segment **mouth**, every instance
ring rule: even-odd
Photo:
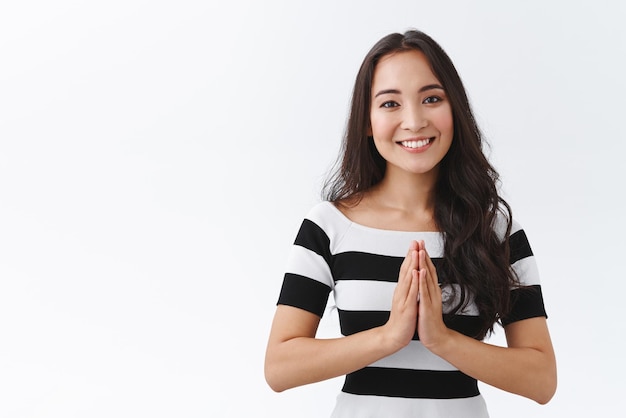
[[[417,150],[426,147],[432,143],[435,139],[435,137],[431,137],[429,138],[425,138],[413,139],[397,142],[397,143],[406,148]]]

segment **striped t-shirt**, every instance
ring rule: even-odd
[[[324,313],[330,292],[334,295],[341,331],[344,336],[383,325],[387,322],[401,263],[406,255],[411,240],[422,240],[436,267],[443,256],[443,235],[438,232],[412,232],[385,230],[368,227],[352,222],[330,202],[322,202],[312,209],[302,223],[290,255],[278,303],[304,309],[321,317]],[[406,347],[395,353],[347,375],[341,392],[338,397],[333,417],[468,417],[488,417],[487,411],[476,381],[424,347],[416,335]],[[536,264],[524,231],[514,221],[510,237],[512,267],[525,289],[512,289],[513,309],[506,323],[538,316],[546,316]],[[445,321],[448,327],[470,336],[477,335],[478,313],[475,305],[469,303],[463,310]],[[506,226],[503,218],[501,224],[496,226],[496,232],[504,236]],[[450,291],[449,284],[442,287],[444,299]],[[451,307],[446,303],[444,312]]]

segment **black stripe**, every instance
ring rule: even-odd
[[[338,309],[339,320],[342,335],[347,336],[376,327],[384,325],[388,320],[390,315],[389,311],[351,311]],[[444,315],[444,322],[448,328],[459,332],[467,336],[474,337],[479,334],[481,327],[481,321],[478,316],[460,315]],[[416,332],[413,338],[415,340],[420,340]]]
[[[510,246],[510,263],[511,265],[520,260],[524,258],[529,257],[533,255],[533,253],[524,230],[519,230],[511,235],[509,240]]]
[[[326,262],[330,267],[331,263],[330,240],[326,233],[316,224],[308,219],[304,219],[295,240],[294,245],[299,245],[312,251],[323,257]]]
[[[388,320],[390,315],[390,311],[350,311],[338,309],[339,321],[342,335],[347,336],[376,327],[384,325]]]
[[[507,325],[513,322],[534,317],[547,317],[540,285],[535,285],[511,290],[511,304],[512,308],[510,314],[502,319],[502,324]]]
[[[374,254],[363,252],[344,252],[335,255],[332,266],[333,277],[337,280],[371,280],[393,282],[397,282],[400,268],[405,257],[398,257]],[[437,269],[441,261],[441,258],[432,258],[433,263]]]
[[[297,307],[308,311],[322,317],[324,311],[327,303],[330,291],[330,287],[322,283],[304,276],[290,273],[286,273],[283,282],[278,302],[277,304],[287,305]]]
[[[337,280],[367,279],[380,281],[397,282],[399,272],[403,259],[402,257],[396,257],[360,252],[343,252],[335,255],[332,267],[333,273],[333,277]]]
[[[480,394],[476,380],[459,371],[440,371],[414,370],[390,368],[367,367],[347,375],[342,391],[348,393],[360,395],[373,395],[408,398],[448,399],[473,397]]]
[[[444,315],[444,322],[447,327],[463,334],[470,337],[475,338],[480,334],[482,327],[482,321],[479,316],[463,315]]]

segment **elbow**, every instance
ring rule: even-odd
[[[555,395],[557,388],[557,366],[555,357],[552,351],[547,357],[544,362],[538,363],[532,374],[534,377],[531,381],[532,388],[529,398],[541,405],[547,404]]]
[[[553,397],[556,391],[556,384],[552,385],[552,386],[545,389],[540,393],[534,399],[538,404],[543,405],[547,404]]]
[[[284,391],[285,389],[278,385],[274,382],[270,381],[266,376],[266,380],[269,386],[274,392],[279,393]]]
[[[266,370],[265,373],[265,379],[270,388],[275,392],[279,393],[284,391],[286,388],[282,386],[277,378],[271,373]]]
[[[270,345],[269,344],[265,354],[264,367],[264,376],[266,382],[272,391],[279,393],[291,388],[289,381],[288,365],[283,360],[283,356],[281,355],[281,351]]]
[[[279,393],[284,391],[289,388],[284,383],[280,373],[277,366],[273,364],[266,359],[265,363],[264,372],[265,379],[270,388],[275,392]]]
[[[557,381],[556,370],[547,376],[543,380],[543,384],[539,385],[540,390],[535,395],[533,398],[538,404],[543,405],[547,404],[553,397],[555,395],[557,387]]]
[[[547,392],[544,394],[542,394],[538,397],[534,399],[537,403],[541,405],[545,405],[552,399],[555,392],[556,391],[551,391],[553,392]]]

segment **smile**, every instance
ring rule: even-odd
[[[402,146],[409,148],[416,149],[424,147],[431,143],[434,139],[435,138],[426,138],[424,139],[403,141],[399,142]]]

